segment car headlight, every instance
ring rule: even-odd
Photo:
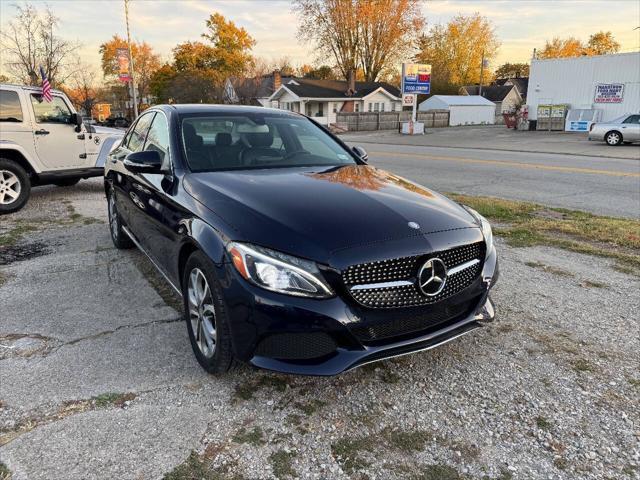
[[[233,264],[242,277],[254,284],[268,290],[289,295],[318,298],[327,298],[333,296],[333,292],[323,279],[316,263],[311,261],[299,258],[258,246],[235,242],[227,244],[227,250],[230,255]]]
[[[493,238],[491,226],[487,219],[481,215],[473,209],[467,206],[463,206],[478,222],[480,224],[485,241],[486,245],[486,254],[489,255],[491,250],[493,246]]]

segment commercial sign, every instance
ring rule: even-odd
[[[413,94],[402,94],[402,106],[405,107],[411,107],[414,105],[416,96]]]
[[[430,94],[431,66],[432,65],[407,63],[402,63],[402,93],[423,94]]]
[[[575,131],[584,132],[588,131],[590,126],[592,122],[590,121],[570,121],[568,131]]]
[[[595,90],[595,94],[594,103],[600,103],[598,104],[609,103],[622,103],[623,100],[624,84],[597,84]]]
[[[129,53],[127,48],[118,48],[116,51],[116,56],[118,67],[118,77],[120,81],[125,82],[129,82],[131,78],[129,68],[130,61],[129,58]]]

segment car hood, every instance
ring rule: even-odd
[[[106,136],[123,136],[125,133],[125,131],[119,129],[101,126],[95,125],[90,125],[86,127],[91,130],[89,131],[92,133],[98,134]]]
[[[436,232],[477,227],[473,217],[456,203],[428,189],[385,171],[366,165],[351,165],[339,167],[295,168],[196,173],[188,174],[184,180],[185,190],[236,230],[229,233],[233,240],[250,242],[319,261],[328,261],[336,251],[414,237],[423,237]],[[410,222],[420,225],[418,229],[410,227]]]

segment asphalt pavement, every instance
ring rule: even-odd
[[[351,145],[360,144],[367,150],[371,164],[402,176],[440,192],[453,192],[471,195],[482,195],[535,202],[549,206],[581,210],[603,215],[636,218],[640,217],[640,161],[632,158],[614,158],[569,154],[554,154],[534,152],[516,152],[500,150],[403,145],[376,142],[372,136],[351,134],[341,137]],[[640,150],[639,146],[631,145],[623,148]]]

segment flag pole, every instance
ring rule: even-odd
[[[138,117],[138,106],[134,75],[134,59],[133,59],[129,25],[128,4],[129,0],[124,0],[126,22],[127,36],[127,41],[129,53],[130,69],[130,76],[131,88],[133,103],[134,119]]]

